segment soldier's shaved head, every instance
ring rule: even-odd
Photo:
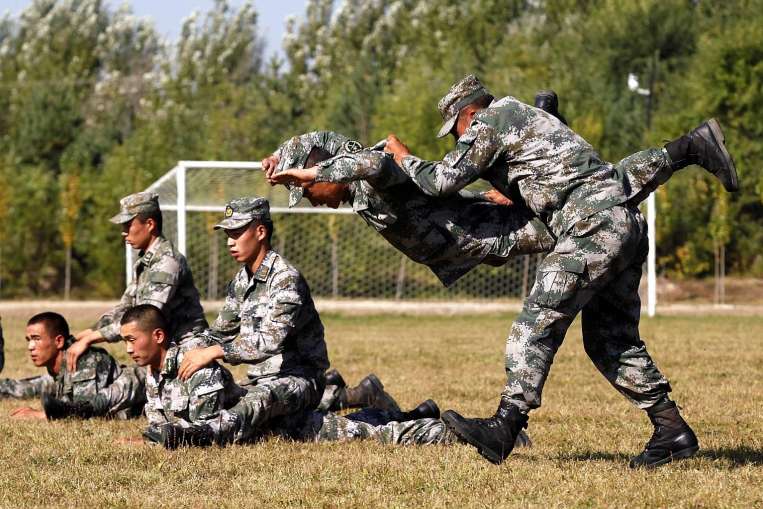
[[[137,325],[140,330],[147,331],[152,331],[158,329],[167,330],[167,321],[164,315],[160,309],[153,305],[147,304],[141,304],[128,309],[121,318],[120,324],[123,325],[133,323]]]
[[[26,326],[37,324],[43,324],[46,330],[51,337],[59,336],[60,335],[67,339],[70,335],[69,325],[63,316],[57,313],[48,311],[36,314],[29,319]]]

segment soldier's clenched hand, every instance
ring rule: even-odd
[[[489,201],[496,204],[505,206],[509,206],[513,205],[513,201],[504,195],[496,189],[491,189],[484,192],[483,197]]]
[[[407,146],[394,134],[389,134],[386,140],[386,144],[384,148],[385,152],[393,154],[394,159],[397,164],[400,165],[402,164],[402,159],[406,156],[411,155],[411,153]]]
[[[270,178],[272,174],[276,169],[280,159],[276,154],[272,154],[261,161],[262,166],[262,170],[265,172],[266,178]]]

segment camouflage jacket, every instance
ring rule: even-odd
[[[138,304],[152,304],[163,310],[170,324],[171,336],[177,340],[181,340],[207,327],[198,291],[195,287],[192,274],[185,257],[176,251],[170,241],[163,237],[158,237],[146,251],[141,253],[134,265],[132,280],[125,291],[118,306],[101,317],[93,328],[100,330],[107,341],[114,342],[119,341],[120,320],[126,310]]]
[[[215,417],[220,409],[233,407],[246,391],[235,384],[229,371],[215,362],[197,371],[186,381],[177,378],[177,370],[182,361],[184,353],[197,346],[185,341],[182,345],[173,345],[168,350],[159,373],[149,371],[146,377],[146,400],[145,413],[150,427],[156,427],[168,422],[174,423],[183,422],[191,423]]]
[[[450,195],[479,178],[485,179],[504,194],[517,199],[516,189],[529,208],[558,236],[568,230],[574,223],[599,211],[627,201],[629,193],[627,180],[619,169],[601,160],[589,143],[555,118],[543,111],[524,104],[512,97],[505,97],[492,103],[489,107],[477,113],[471,125],[459,139],[456,148],[441,161],[425,161],[410,155],[403,159],[403,169],[425,193],[434,196]]]
[[[56,397],[74,400],[88,400],[96,396],[99,392],[113,383],[121,373],[121,367],[116,361],[106,350],[92,346],[77,360],[77,369],[71,373],[67,368],[66,362],[62,361],[60,370],[58,374],[49,373],[53,378],[53,386],[44,388],[53,392]]]
[[[250,365],[248,375],[251,380],[288,375],[310,377],[321,376],[329,365],[323,326],[311,296],[309,288],[303,276],[280,255],[271,249],[266,255],[262,263],[253,275],[243,265],[228,286],[225,302],[210,331],[211,338],[222,346],[225,361],[232,364],[245,363]]]
[[[345,150],[347,138],[337,133],[321,132],[302,135],[335,156],[318,164],[317,181],[349,184],[350,199],[354,211],[376,230],[394,247],[416,262],[427,265],[445,286],[450,286],[489,256],[504,259],[509,256],[547,251],[553,247],[554,241],[543,224],[525,207],[504,207],[487,202],[472,194],[438,198],[428,196],[420,190],[392,159],[390,154],[367,149],[350,152]]]

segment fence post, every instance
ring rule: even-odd
[[[186,255],[186,167],[180,163],[177,167],[176,178],[177,202],[177,249],[179,253]]]

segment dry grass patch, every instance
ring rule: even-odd
[[[0,507],[60,506],[250,507],[425,507],[444,504],[455,507],[505,506],[588,507],[754,507],[763,505],[763,350],[763,317],[672,317],[646,320],[641,328],[652,353],[673,384],[675,396],[703,445],[699,457],[652,472],[628,470],[627,459],[639,451],[651,432],[646,417],[617,394],[595,370],[583,351],[578,324],[574,324],[557,358],[545,390],[543,408],[532,415],[529,432],[536,446],[518,451],[501,468],[490,465],[467,446],[394,448],[370,443],[334,444],[305,444],[274,440],[259,445],[169,452],[156,448],[116,445],[116,439],[138,434],[145,422],[25,422],[8,419],[8,411],[24,403],[0,400],[0,461],[6,468],[0,479]],[[332,361],[350,383],[374,371],[404,406],[412,406],[428,397],[468,415],[486,415],[494,410],[503,381],[503,352],[510,316],[453,317],[343,316],[324,316]],[[3,315],[8,363],[2,377],[34,374],[24,350],[23,326],[30,312]],[[76,330],[92,322],[93,316],[69,316]],[[125,360],[120,344],[109,348]]]

